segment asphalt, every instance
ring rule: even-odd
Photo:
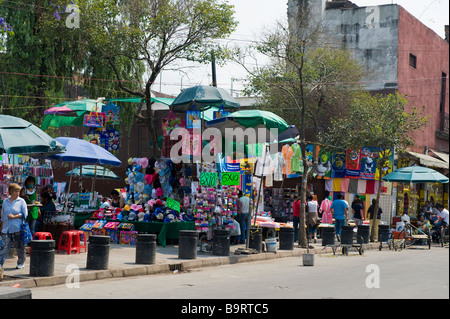
[[[6,260],[3,266],[4,278],[0,283],[0,287],[8,287],[31,288],[65,284],[75,276],[80,282],[112,278],[131,277],[156,274],[169,273],[175,271],[183,271],[205,267],[216,267],[222,265],[269,260],[272,259],[294,257],[301,257],[304,253],[308,253],[308,249],[300,248],[295,244],[294,250],[279,250],[275,252],[249,253],[236,254],[246,247],[242,245],[231,245],[229,256],[215,256],[208,252],[197,251],[197,259],[179,259],[178,254],[178,245],[157,246],[155,263],[150,265],[135,264],[136,252],[136,246],[112,244],[110,245],[108,270],[92,270],[86,268],[87,256],[86,252],[67,254],[65,252],[55,253],[53,276],[43,277],[30,276],[30,258],[28,253],[24,269],[16,269],[17,257],[11,257]],[[317,243],[310,245],[315,248],[309,249],[309,254],[333,254],[333,247],[322,247],[320,238]],[[363,244],[364,250],[379,248],[379,243]],[[349,254],[359,254],[356,248],[351,248]],[[335,254],[342,253],[336,249]],[[389,249],[383,243],[384,249]]]

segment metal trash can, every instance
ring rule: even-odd
[[[262,229],[260,228],[252,228],[250,229],[249,248],[250,248],[254,249],[260,253],[262,252]]]
[[[279,231],[279,249],[282,250],[294,250],[294,229],[290,227],[281,227]]]
[[[370,226],[368,225],[358,225],[357,228],[357,243],[360,244],[365,244],[369,243],[370,231]]]
[[[198,231],[188,230],[180,230],[179,233],[179,259],[195,259],[197,258],[197,254],[198,236],[199,232]]]
[[[354,233],[353,231],[354,227],[352,226],[341,226],[341,242],[340,240],[341,245],[353,245],[353,237]]]
[[[381,242],[387,242],[390,238],[389,234],[390,232],[390,226],[388,225],[379,225],[378,237],[378,241]]]
[[[157,237],[156,234],[138,234],[136,244],[136,253],[135,260],[136,264],[154,264],[156,260],[156,245],[157,247],[156,241]]]
[[[336,231],[334,226],[330,227],[321,227],[322,241],[322,246],[325,246],[330,245],[334,246],[335,242]]]
[[[110,241],[110,236],[93,235],[89,236],[87,259],[86,268],[96,270],[107,270],[109,261]]]
[[[229,256],[230,252],[230,233],[229,229],[215,229],[214,231],[213,229],[212,248],[212,255],[219,256]]]
[[[54,276],[55,252],[55,240],[31,240],[30,263],[30,276]]]

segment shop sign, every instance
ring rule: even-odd
[[[206,172],[202,172],[200,178],[200,186],[211,186],[215,187],[217,183],[218,174],[216,173]]]
[[[240,184],[240,172],[222,172],[222,174],[221,185],[232,186],[239,186]]]
[[[167,208],[175,210],[178,212],[180,212],[181,208],[181,204],[177,201],[169,197],[166,200],[166,204]]]

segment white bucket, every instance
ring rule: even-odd
[[[266,238],[266,240],[265,240],[267,252],[276,252],[277,250],[277,246],[276,248],[277,242],[276,238],[272,237],[274,238]]]

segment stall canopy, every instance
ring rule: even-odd
[[[91,165],[84,165],[80,167],[78,167],[70,171],[65,174],[67,176],[73,175],[74,176],[78,176],[92,178],[111,180],[122,180],[119,176],[109,169],[105,167],[101,166]]]
[[[415,160],[421,165],[422,165],[433,168],[441,168],[448,169],[449,165],[449,164],[435,157],[424,154],[414,152],[410,151],[406,151],[408,152],[402,154],[402,156],[407,158],[411,158]]]
[[[171,109],[175,112],[185,112],[191,110],[194,105],[197,111],[203,111],[213,107],[223,108],[229,111],[235,111],[240,109],[240,105],[226,90],[212,86],[194,86],[196,87],[191,87],[184,90],[177,96],[171,105]]]
[[[83,140],[77,138],[65,137],[58,137],[54,139],[66,147],[66,152],[49,156],[50,159],[65,162],[70,162],[87,164],[102,165],[120,166],[122,162],[105,149],[99,146]]]
[[[391,182],[408,183],[449,183],[449,178],[438,172],[432,169],[426,167],[418,166],[411,166],[398,169],[382,178],[383,180]]]
[[[7,115],[0,115],[0,153],[33,155],[48,154],[52,154],[64,152],[66,149],[63,144],[52,138],[43,131],[34,125],[20,118]]]

